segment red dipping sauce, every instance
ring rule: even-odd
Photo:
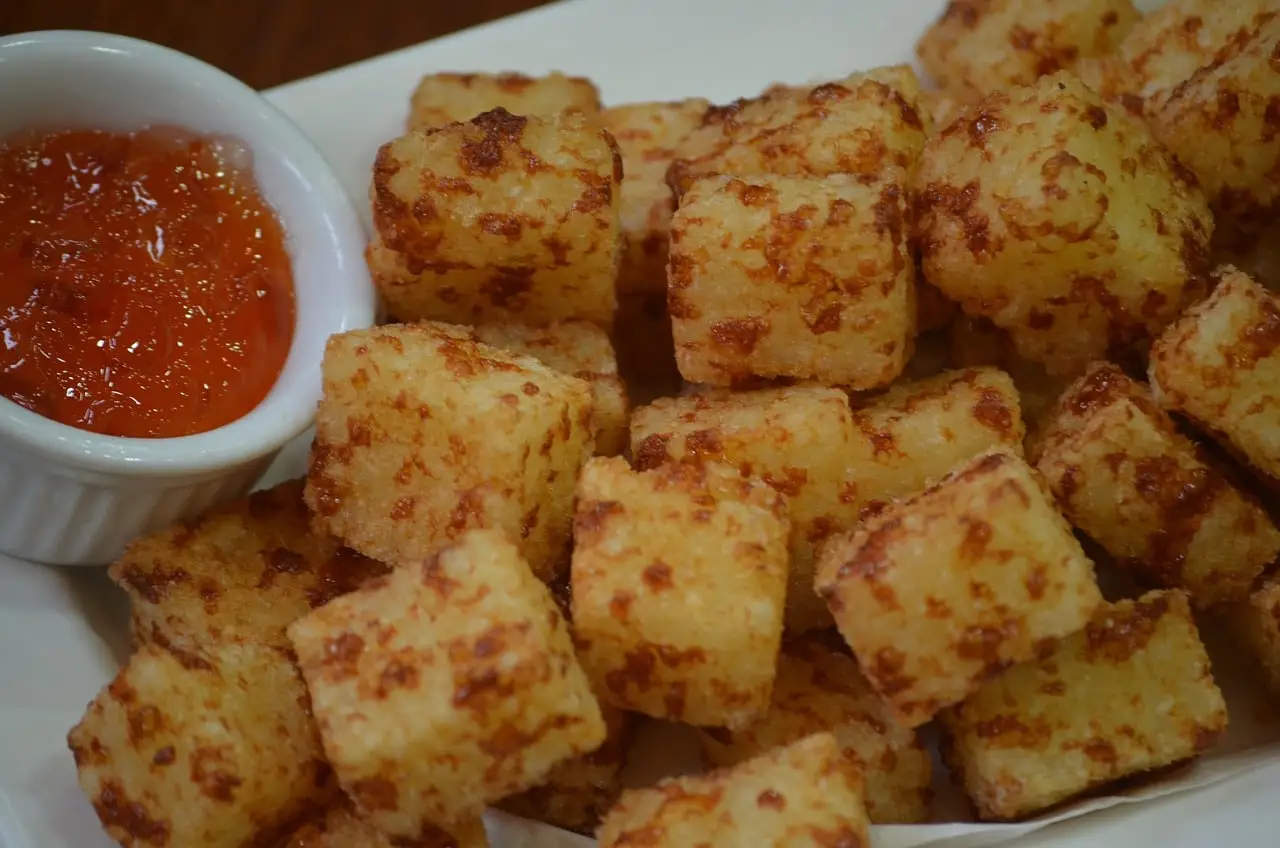
[[[24,135],[0,141],[0,394],[50,419],[97,433],[130,437],[176,437],[204,432],[232,422],[254,408],[269,392],[284,364],[292,341],[295,309],[292,271],[281,224],[259,193],[239,147],[177,130],[151,129],[132,134],[80,131]]]

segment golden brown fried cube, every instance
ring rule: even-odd
[[[771,705],[765,717],[738,731],[710,727],[702,732],[702,750],[709,763],[718,767],[732,766],[815,733],[828,732],[835,737],[846,757],[858,765],[865,779],[865,799],[868,818],[878,824],[922,822],[928,818],[931,780],[931,758],[915,731],[898,728],[888,710],[862,674],[853,658],[824,644],[822,640],[808,637],[785,646],[779,658]]]
[[[1223,52],[1248,39],[1276,9],[1273,0],[1170,0],[1137,22],[1119,47],[1118,56],[1128,67],[1131,78],[1127,86],[1149,112],[1157,111],[1174,89],[1204,67],[1213,64]]]
[[[1257,227],[1276,219],[1280,208],[1280,14],[1263,23],[1245,43],[1235,46],[1174,90],[1152,119],[1155,133],[1199,179],[1214,208],[1235,221]]]
[[[622,164],[615,144],[606,131],[580,114],[568,113],[550,118],[518,117],[498,108],[464,123],[410,133],[382,146],[375,161],[370,195],[377,238],[368,253],[371,272],[392,320],[409,321],[428,319],[470,324],[501,320],[537,324],[568,318],[583,318],[607,327],[612,323],[616,303],[615,284],[618,260],[618,217]]]
[[[481,813],[487,804],[540,783],[557,763],[597,748],[605,739],[605,725],[586,678],[574,656],[569,631],[547,588],[535,576],[513,545],[494,530],[476,530],[422,562],[403,565],[392,573],[307,615],[289,628],[327,753],[339,781],[363,817],[388,834],[414,839]]]
[[[824,549],[815,583],[829,604],[841,632],[873,686],[888,703],[898,721],[909,728],[923,724],[944,707],[957,702],[1008,667],[1050,650],[1057,640],[1081,628],[1101,600],[1091,564],[1030,467],[1013,453],[996,451],[975,458],[920,495],[891,505]]]
[[[837,390],[815,387],[794,387],[660,399],[632,413],[631,446],[633,460],[639,469],[653,468],[672,460],[717,460],[736,466],[743,475],[758,476],[786,497],[791,521],[789,584],[787,594],[786,627],[798,632],[832,625],[825,603],[812,590],[817,547],[832,534],[852,527],[858,518],[858,508],[847,485],[854,428],[845,393]]]
[[[951,0],[938,20],[921,36],[916,49],[926,71],[941,87],[976,97],[992,91],[1030,84],[1042,76],[1073,67],[1078,59],[1106,54],[1114,50],[1141,16],[1129,0]]]
[[[142,645],[112,682],[99,693],[68,737],[82,787],[109,836],[125,846],[199,846],[239,848],[271,837],[314,804],[323,804],[335,793],[301,678],[283,651],[270,647],[230,645],[200,655],[152,643]]]
[[[476,328],[475,335],[478,341],[518,354],[531,357],[556,370],[583,380],[591,387],[594,405],[595,452],[599,455],[616,455],[624,452],[628,441],[629,409],[626,389],[619,375],[617,359],[608,335],[597,326],[586,321],[576,320],[555,323],[542,327],[513,324],[482,325]]]
[[[427,322],[419,325],[391,325],[337,335],[330,339],[322,367],[324,396],[319,406],[306,493],[317,526],[371,557],[395,564],[424,557],[474,527],[498,528],[516,541],[539,575],[549,579],[563,565],[571,536],[573,489],[579,468],[593,450],[591,387],[583,381],[554,371],[535,360],[473,341],[471,329]]]
[[[1033,87],[992,95],[927,144],[919,168],[916,199],[923,269],[926,278],[973,315],[986,317],[1009,332],[1021,354],[1045,365],[1051,373],[1075,376],[1092,360],[1127,349],[1159,332],[1203,287],[1213,221],[1196,181],[1153,137],[1140,120],[1103,101],[1072,76],[1045,77]]]
[[[1139,599],[1101,605],[1082,632],[1072,635],[1042,660],[1016,666],[940,717],[947,737],[944,754],[983,820],[1012,819],[1032,814],[1099,785],[1196,756],[1214,744],[1228,724],[1226,706],[1214,680],[1185,593],[1175,590],[1151,592]]]
[[[492,73],[460,73],[447,72],[426,75],[419,82],[411,97],[407,130],[431,129],[455,122],[467,121],[480,114],[500,107],[515,115],[548,117],[564,111],[575,111],[587,114],[599,113],[601,106],[599,92],[589,79],[564,75],[558,72],[536,77],[514,72]]]
[[[698,97],[681,101],[624,104],[606,109],[601,116],[602,123],[615,139],[622,156],[624,175],[621,191],[620,222],[624,253],[618,279],[619,296],[644,291],[665,292],[670,225],[676,206],[665,175],[675,155],[675,147],[699,125],[711,103]]]
[[[360,817],[348,800],[342,800],[306,822],[274,848],[489,848],[482,819],[476,817],[446,830],[437,828],[436,832],[424,834],[421,839],[394,841]]]
[[[1050,418],[1033,459],[1069,520],[1099,543],[1119,565],[1155,587],[1185,589],[1197,607],[1205,608],[1246,598],[1254,579],[1280,554],[1280,534],[1261,506],[1200,457],[1196,445],[1177,431],[1171,419],[1157,407],[1147,387],[1128,378],[1117,366],[1103,363],[1093,367],[1064,394]]]
[[[1259,665],[1266,683],[1276,698],[1280,700],[1280,577],[1272,577],[1257,588],[1246,601],[1229,608],[1224,616],[1240,643],[1248,650]]]
[[[871,403],[854,410],[855,433],[845,494],[862,515],[873,514],[895,499],[914,494],[941,480],[950,472],[975,456],[1001,447],[1020,455],[1025,432],[1020,412],[1018,394],[1008,374],[992,368],[975,368],[946,372],[924,380],[897,384]]]
[[[636,715],[600,702],[601,709],[607,728],[607,736],[603,744],[594,751],[556,765],[543,783],[522,793],[503,799],[496,806],[509,813],[587,835],[593,834],[602,817],[617,800],[622,790],[622,772],[632,740]]]
[[[761,481],[740,476],[734,468],[717,464],[672,463],[651,471],[634,472],[622,458],[593,459],[584,469],[578,486],[571,579],[574,637],[579,659],[601,696],[616,706],[655,717],[699,725],[739,727],[763,713],[768,706],[782,630],[787,577],[787,521],[785,500]]]
[[[664,283],[663,291],[635,292],[620,295],[617,320],[613,332],[614,347],[617,352],[619,371],[627,387],[628,396],[633,405],[645,404],[656,398],[678,394],[683,382],[675,359],[672,323],[667,308],[667,295]]]
[[[1151,385],[1161,405],[1181,412],[1243,456],[1257,470],[1272,479],[1280,479],[1280,298],[1229,265],[1215,273],[1218,282],[1211,296],[1189,309],[1153,346],[1150,370]]]
[[[863,390],[886,385],[900,374],[910,356],[916,329],[914,265],[908,244],[905,172],[894,168],[875,181],[847,174],[818,177],[712,177],[694,182],[685,193],[672,223],[668,299],[680,372],[688,381],[712,385],[732,385],[754,377],[790,377]]]
[[[598,832],[600,848],[661,848],[668,846],[714,845],[720,848],[821,848],[825,846],[868,846],[868,823],[863,803],[863,781],[853,763],[844,757],[834,736],[822,732],[733,767],[699,776],[667,779],[653,787],[625,792]]]
[[[364,580],[385,573],[389,568],[341,546],[336,540],[312,531],[301,480],[285,482],[158,533],[136,540],[109,570],[110,577],[128,593],[131,603],[134,637],[139,642],[156,641],[199,653],[212,643],[241,642],[288,647],[285,628],[304,613],[358,587]]]
[[[714,175],[749,177],[765,174],[823,176],[840,173],[876,176],[895,165],[909,171],[923,146],[928,115],[920,111],[920,85],[911,67],[903,65],[877,69],[813,87],[774,86],[758,97],[707,110],[700,125],[679,144],[667,180],[679,197],[698,179]]]

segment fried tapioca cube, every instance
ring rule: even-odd
[[[623,251],[617,286],[620,297],[633,292],[665,292],[670,226],[675,207],[674,198],[666,180],[667,170],[675,155],[675,148],[700,122],[710,103],[700,98],[690,98],[682,101],[633,103],[607,108],[601,115],[601,122],[616,140],[622,157],[624,174],[621,190],[620,224]]]
[[[1032,814],[1097,786],[1194,757],[1214,745],[1227,726],[1227,712],[1184,593],[1170,589],[1099,607],[1082,632],[1072,635],[1044,658],[1013,668],[940,717],[946,736],[943,754],[983,819],[1012,819]]]
[[[611,325],[616,305],[615,282],[618,260],[618,217],[622,164],[615,143],[605,130],[578,112],[547,118],[515,116],[500,108],[463,123],[409,133],[382,146],[376,156],[370,193],[376,237],[368,252],[369,265],[393,321],[439,320],[465,324],[504,320],[535,324],[569,318],[584,318],[606,327]]]
[[[1128,0],[954,0],[919,40],[916,49],[926,71],[940,86],[973,98],[992,91],[1030,84],[1044,75],[1071,68],[1079,59],[1111,53],[1129,32],[1141,15]]]
[[[269,839],[312,806],[325,803],[335,793],[303,682],[283,650],[253,645],[227,645],[198,654],[155,643],[142,644],[114,680],[99,693],[68,737],[81,785],[109,836],[126,846],[194,845],[233,848]]]
[[[1101,600],[1091,564],[1031,468],[1013,453],[996,451],[979,456],[916,497],[887,506],[851,533],[829,541],[819,564],[816,585],[830,606],[839,628],[867,676],[903,726],[916,727],[945,707],[959,701],[1008,667],[1044,653],[1060,639],[1082,627]]]
[[[819,848],[823,846],[863,846],[868,844],[868,823],[863,802],[863,782],[854,764],[844,756],[834,736],[821,732],[730,768],[698,776],[667,779],[650,788],[625,791],[620,802],[610,811],[598,833],[601,848],[713,845],[734,848]]]
[[[1260,668],[1265,682],[1276,698],[1280,700],[1280,578],[1272,577],[1264,582],[1243,602],[1227,609],[1223,617],[1228,623],[1241,645],[1249,651]]]
[[[1157,407],[1147,387],[1130,379],[1116,365],[1096,364],[1066,391],[1047,421],[1033,459],[1069,520],[1099,543],[1119,565],[1155,587],[1186,589],[1195,605],[1204,608],[1244,599],[1255,580],[1280,552],[1280,534],[1259,503],[1232,485],[1223,473],[1203,459],[1193,442],[1178,432],[1172,420]]]
[[[585,381],[593,389],[595,449],[598,455],[617,455],[624,451],[628,443],[629,405],[625,387],[619,375],[617,359],[608,335],[596,325],[582,320],[570,320],[539,327],[517,324],[487,324],[476,327],[475,336],[481,342],[519,354],[535,358],[547,366]]]
[[[855,430],[845,494],[861,515],[877,511],[893,500],[912,495],[937,482],[961,464],[982,453],[1001,448],[1020,454],[1025,433],[1017,392],[1009,375],[992,367],[948,371],[927,379],[896,384],[875,400],[853,410]]]
[[[236,642],[288,646],[285,628],[300,616],[388,570],[386,566],[355,553],[330,537],[313,531],[303,496],[303,481],[288,481],[202,515],[197,519],[134,541],[108,572],[130,597],[135,639],[140,642],[155,640],[198,652],[213,643]]]
[[[478,816],[456,825],[450,825],[447,829],[437,828],[435,833],[425,833],[421,838],[410,840],[391,838],[360,817],[349,801],[343,800],[308,820],[274,848],[488,848],[489,844],[482,821]]]
[[[1139,20],[1119,46],[1116,57],[1126,66],[1128,79],[1124,84],[1138,106],[1148,112],[1158,111],[1173,91],[1202,68],[1214,64],[1222,53],[1247,40],[1276,10],[1273,0],[1234,0],[1226,4],[1215,0],[1170,0]]]
[[[1244,457],[1251,466],[1272,480],[1280,479],[1280,298],[1234,267],[1227,266],[1214,273],[1218,283],[1208,298],[1189,309],[1153,346],[1149,375],[1158,403],[1182,413]]]
[[[700,125],[678,144],[667,180],[679,197],[698,179],[714,175],[749,177],[764,174],[823,176],[840,173],[876,176],[894,165],[909,171],[922,148],[929,116],[920,111],[920,84],[909,65],[879,68],[813,87],[773,86],[760,96],[710,108],[704,114]]]
[[[631,450],[637,468],[653,468],[672,460],[717,460],[737,467],[741,473],[759,478],[786,496],[791,523],[789,584],[787,595],[787,629],[798,631],[830,626],[832,618],[812,588],[817,546],[834,533],[853,527],[859,516],[847,474],[855,432],[847,398],[840,390],[807,386],[728,393],[721,391],[677,398],[662,398],[632,413]]]
[[[487,804],[540,783],[556,764],[597,748],[606,738],[600,710],[574,654],[567,627],[548,589],[539,581],[511,543],[495,530],[476,530],[423,561],[401,565],[391,574],[334,601],[294,623],[288,630],[308,687],[326,753],[339,781],[363,817],[388,834],[412,839],[480,814]]]
[[[532,359],[474,341],[472,329],[428,322],[414,325],[389,325],[332,336],[322,365],[323,387],[306,491],[315,526],[368,555],[391,564],[425,557],[473,527],[499,528],[512,538],[539,574],[549,579],[564,564],[571,535],[573,489],[579,468],[593,450],[593,394],[588,383],[556,371]]]
[[[767,710],[782,631],[788,567],[786,504],[779,494],[759,480],[742,477],[734,468],[718,464],[671,463],[650,471],[634,472],[624,459],[594,459],[584,468],[578,487],[571,579],[574,636],[580,661],[601,696],[618,707],[689,724],[740,727]]]
[[[1231,46],[1213,62],[1176,87],[1151,119],[1156,134],[1199,179],[1216,212],[1242,225],[1258,228],[1280,217],[1280,58],[1280,15],[1274,15],[1256,28],[1245,42]]]
[[[924,276],[972,315],[985,317],[1008,332],[1021,355],[1044,364],[1051,373],[1074,378],[1092,361],[1142,345],[1174,319],[1184,306],[1204,291],[1213,219],[1195,177],[1158,143],[1141,120],[1107,103],[1068,73],[1043,78],[1034,86],[989,96],[927,144],[921,157],[916,186],[917,223]]]
[[[407,128],[411,130],[435,128],[451,123],[469,120],[478,115],[500,107],[515,115],[551,116],[564,111],[577,111],[588,115],[598,113],[601,108],[599,93],[595,85],[588,79],[555,72],[542,76],[532,76],[516,72],[488,73],[466,73],[445,72],[426,75],[420,80],[411,97]]]
[[[603,744],[593,751],[556,765],[542,783],[522,793],[505,798],[497,804],[499,808],[514,815],[547,823],[557,827],[586,835],[592,834],[604,815],[617,800],[622,790],[622,772],[633,737],[637,716],[601,701],[600,706],[607,728],[607,735]]]
[[[701,732],[704,757],[712,766],[729,767],[816,733],[829,732],[836,738],[846,756],[858,765],[864,777],[866,810],[871,822],[880,824],[921,822],[929,817],[931,758],[915,731],[900,728],[850,656],[824,643],[824,639],[808,636],[785,645],[779,659],[770,710],[760,719],[742,729],[707,728]]]
[[[860,390],[886,385],[900,374],[911,354],[916,328],[914,264],[908,244],[906,173],[895,167],[874,180],[848,174],[819,177],[793,176],[711,177],[690,184],[672,223],[668,298],[680,371],[687,381],[730,386],[753,377],[789,377]]]

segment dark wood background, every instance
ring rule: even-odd
[[[39,0],[0,0],[0,36],[41,29],[86,29],[113,32],[157,42],[197,56],[262,89],[545,4],[546,0],[297,0]]]

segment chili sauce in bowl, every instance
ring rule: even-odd
[[[292,342],[295,316],[292,270],[281,223],[258,191],[245,150],[233,140],[199,136],[180,129],[153,128],[131,133],[84,130],[23,134],[0,140],[0,395],[58,422],[105,435],[139,438],[168,438],[206,432],[236,420],[263,401],[282,370]]]

